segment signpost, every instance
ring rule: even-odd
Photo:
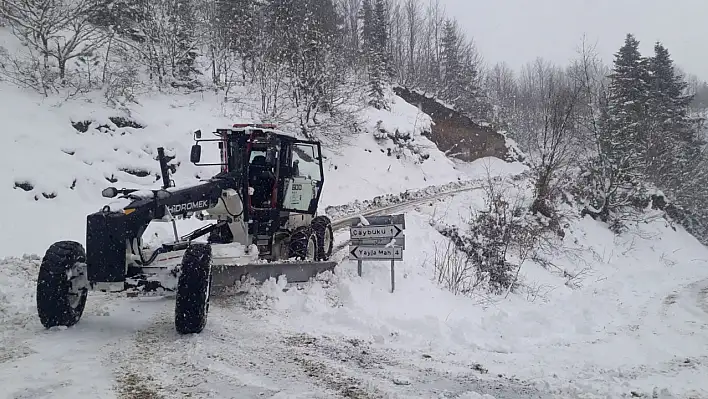
[[[366,218],[367,224],[363,224],[361,220],[357,219],[353,221],[350,227],[350,255],[357,260],[357,267],[358,275],[362,276],[362,261],[382,261],[387,260],[391,262],[391,293],[395,288],[395,261],[403,261],[403,254],[405,247],[405,236],[403,232],[405,228],[405,216],[401,214],[391,215],[373,216]]]

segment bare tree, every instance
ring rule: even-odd
[[[524,68],[519,81],[519,95],[517,101],[517,111],[518,129],[523,133],[521,143],[529,153],[535,180],[535,199],[532,208],[533,213],[539,212],[548,217],[553,216],[551,201],[555,196],[568,168],[577,157],[579,150],[579,140],[578,111],[581,98],[582,87],[563,70],[539,59]]]
[[[494,65],[485,76],[485,87],[495,108],[493,116],[494,123],[498,125],[507,126],[511,123],[515,112],[516,100],[518,89],[515,75],[513,71],[507,64],[502,62]]]
[[[186,26],[184,20],[192,17],[191,12],[182,11],[183,0],[139,0],[138,5],[147,17],[136,23],[138,41],[122,37],[117,40],[123,45],[139,53],[147,63],[151,79],[157,78],[160,83],[164,83],[166,78],[173,77],[179,77],[182,65],[205,41],[204,32],[197,30],[192,26]]]
[[[584,136],[584,143],[589,156],[599,153],[600,131],[601,104],[606,98],[608,79],[610,68],[602,63],[595,47],[589,44],[584,36],[577,50],[578,55],[569,68],[569,72],[581,87],[582,99],[579,105],[580,123]]]
[[[20,39],[25,45],[42,55],[42,67],[46,73],[51,67],[50,60],[56,60],[59,78],[62,84],[66,82],[66,66],[68,61],[75,58],[91,56],[108,39],[108,33],[90,23],[90,19],[96,11],[98,6],[94,0],[4,0],[0,7],[0,13],[8,22],[14,35]]]
[[[406,71],[407,81],[409,81],[415,77],[418,70],[417,61],[418,63],[419,49],[419,35],[420,29],[423,23],[422,18],[422,13],[420,4],[418,0],[406,0],[404,4],[404,12],[406,21],[407,45],[407,66]]]

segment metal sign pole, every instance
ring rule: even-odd
[[[391,271],[390,269],[391,275],[391,292],[393,293],[395,289],[395,261],[393,260],[391,260]]]

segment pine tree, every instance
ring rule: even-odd
[[[272,36],[273,50],[270,62],[277,65],[284,65],[287,71],[289,87],[293,102],[297,110],[303,132],[307,133],[308,126],[316,122],[316,115],[318,111],[327,109],[331,94],[342,76],[335,70],[341,65],[338,54],[342,51],[341,17],[336,10],[332,0],[271,0],[266,13],[267,25],[266,32]]]
[[[217,11],[213,23],[222,36],[223,43],[228,49],[241,55],[245,59],[250,61],[253,57],[253,49],[257,41],[256,16],[258,9],[257,3],[251,0],[217,0],[216,5]]]
[[[443,30],[441,62],[443,69],[441,96],[445,100],[455,104],[460,100],[464,88],[463,84],[461,55],[460,54],[460,39],[458,35],[457,26],[453,20],[449,19],[445,21]]]
[[[458,111],[476,118],[486,118],[491,108],[485,100],[482,94],[478,66],[479,61],[476,51],[472,42],[467,40],[457,24],[452,18],[445,21],[443,30],[441,59],[442,71],[440,92],[438,94],[440,98],[454,106]]]
[[[708,176],[705,172],[705,162],[703,150],[705,142],[700,136],[702,119],[691,116],[691,104],[694,96],[685,94],[689,85],[676,69],[668,51],[661,43],[655,43],[654,56],[650,59],[649,66],[651,74],[651,97],[649,104],[651,110],[652,132],[655,138],[652,148],[649,171],[651,180],[668,195],[675,206],[682,210],[678,219],[690,232],[707,239],[708,225],[708,213],[705,209],[705,199],[708,195]]]
[[[649,76],[646,59],[642,57],[638,49],[639,43],[632,34],[628,34],[623,45],[615,55],[614,66],[611,73],[607,96],[599,103],[600,111],[598,134],[598,157],[591,162],[589,182],[593,192],[589,212],[605,221],[625,207],[631,205],[633,199],[643,187],[644,173],[642,144],[647,132],[647,102],[649,98]],[[615,219],[616,227],[621,224],[621,220]]]
[[[698,130],[698,120],[690,116],[690,105],[694,96],[685,94],[688,84],[677,72],[667,49],[660,43],[656,43],[654,49],[655,54],[649,61],[649,70],[651,74],[650,100],[649,104],[651,119],[651,138],[648,143],[647,168],[650,176],[655,183],[662,185],[674,185],[685,178],[684,174],[694,165],[700,153],[700,148],[705,143],[697,136]]]
[[[364,0],[362,4],[361,16],[362,18],[362,38],[364,57],[367,63],[369,74],[369,104],[378,109],[389,109],[388,105],[385,98],[385,87],[390,78],[390,64],[387,52],[388,45],[387,22],[384,0],[378,0],[372,5],[371,0]]]
[[[374,19],[373,8],[371,0],[363,0],[361,6],[359,13],[359,17],[361,20],[361,41],[362,45],[361,52],[361,56],[367,65],[371,65],[371,50],[374,46]]]
[[[176,51],[174,52],[175,56],[172,61],[172,65],[173,75],[182,80],[187,80],[196,70],[193,66],[198,55],[198,51],[195,41],[196,22],[194,16],[195,14],[193,4],[191,0],[176,0],[174,4],[174,9],[171,21],[174,30]]]
[[[642,57],[638,49],[639,43],[632,34],[628,34],[624,44],[615,56],[614,69],[610,76],[609,93],[607,108],[607,128],[601,142],[602,151],[617,170],[619,181],[633,185],[642,178],[642,152],[641,143],[646,142],[647,128],[647,102],[649,98],[649,76],[646,59]]]

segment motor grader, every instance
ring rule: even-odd
[[[38,316],[45,327],[72,326],[80,320],[87,300],[88,291],[126,292],[130,295],[149,293],[166,293],[175,296],[175,328],[180,334],[200,333],[206,325],[211,293],[214,288],[229,286],[249,278],[261,283],[272,277],[285,276],[289,282],[303,282],[326,270],[332,270],[336,263],[329,260],[333,249],[332,225],[328,217],[316,214],[324,183],[324,173],[320,143],[301,139],[264,124],[237,124],[229,128],[216,130],[213,138],[202,138],[201,130],[194,132],[195,144],[191,147],[190,160],[196,165],[220,166],[220,173],[189,187],[176,188],[171,180],[168,162],[162,147],[157,149],[163,187],[152,190],[105,188],[102,195],[113,200],[100,210],[87,216],[85,247],[76,241],[58,241],[48,248],[40,266],[36,296]],[[153,247],[143,244],[143,234],[152,222],[170,222],[175,238]],[[203,163],[201,142],[212,142],[218,146],[220,157],[217,163]],[[179,236],[176,221],[184,218],[196,218],[204,224],[185,235]]]

